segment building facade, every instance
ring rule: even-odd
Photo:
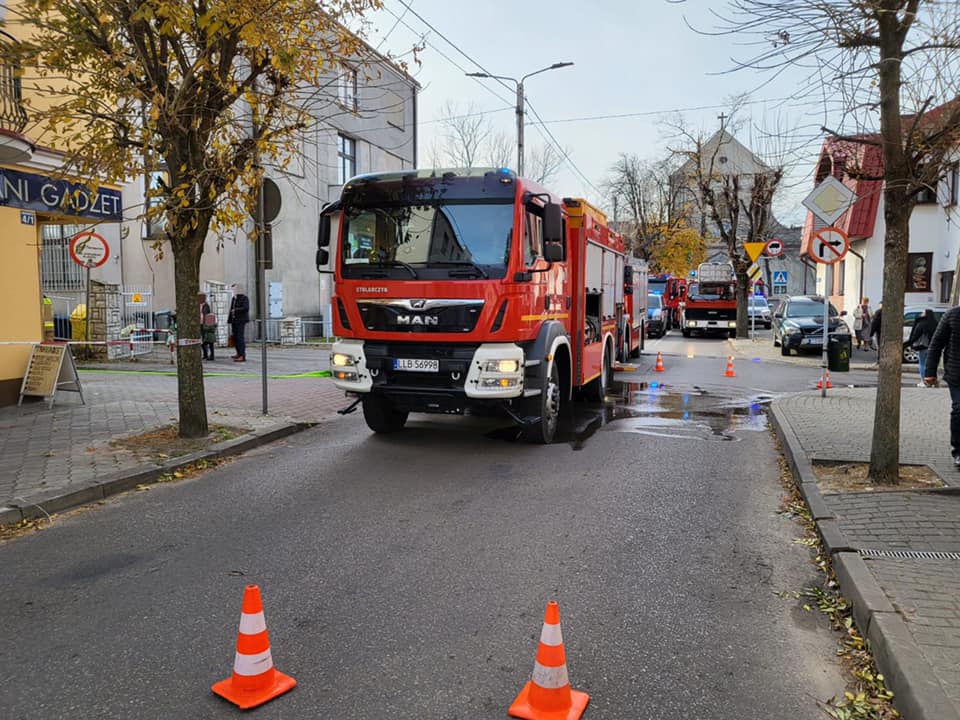
[[[850,240],[850,250],[843,260],[831,266],[819,265],[816,281],[818,293],[827,292],[838,309],[850,311],[866,296],[875,308],[882,301],[885,227],[884,213],[882,149],[877,145],[828,139],[823,144],[815,176],[815,185],[830,175],[842,182],[857,196],[850,209],[833,224],[846,232]],[[904,300],[906,306],[953,303],[953,292],[960,250],[960,149],[948,160],[948,171],[935,188],[930,188],[921,194],[910,218],[906,289]],[[814,233],[824,225],[809,212],[804,228],[803,245],[806,254]]]
[[[45,339],[42,311],[44,296],[56,307],[58,288],[69,289],[71,309],[85,287],[86,271],[70,257],[70,239],[82,231],[95,232],[106,240],[110,251],[105,263],[92,274],[97,278],[111,279],[117,276],[117,256],[120,246],[120,225],[124,211],[124,197],[121,188],[91,179],[82,184],[71,183],[56,177],[64,157],[55,149],[41,144],[39,131],[32,126],[24,105],[24,95],[30,93],[30,80],[12,60],[17,39],[18,24],[8,22],[8,3],[0,3],[0,235],[3,239],[3,259],[0,263],[0,302],[5,311],[0,314],[0,406],[17,401],[32,345]]]
[[[317,273],[315,261],[319,213],[326,204],[337,199],[344,181],[360,173],[395,171],[414,168],[417,160],[417,94],[420,86],[402,70],[368,47],[361,55],[330,73],[320,87],[304,90],[304,106],[313,120],[296,140],[300,150],[285,168],[267,165],[266,175],[279,189],[280,210],[271,224],[272,266],[266,270],[266,333],[269,340],[278,340],[282,318],[300,317],[306,335],[322,335],[321,317],[328,322],[332,286],[330,276]],[[209,236],[200,265],[201,288],[215,297],[234,283],[242,284],[251,300],[252,315],[257,315],[257,247],[250,239],[254,227],[252,219],[230,236]],[[132,287],[151,288],[154,311],[174,308],[173,258],[165,243],[160,244],[162,258],[153,247],[156,234],[139,218],[130,218],[123,227],[125,264],[123,282]],[[128,194],[142,199],[147,178],[140,178],[129,186]]]

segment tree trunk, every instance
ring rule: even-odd
[[[903,315],[906,277],[909,210],[904,211],[905,203],[892,208],[888,197],[885,217],[887,225],[884,246],[883,300],[881,318],[878,384],[876,400],[869,474],[872,482],[880,484],[897,484],[899,480],[899,456]]]
[[[736,337],[743,338],[749,337],[749,318],[748,314],[749,292],[749,277],[745,270],[736,269],[736,294],[737,306],[736,321],[737,325],[736,332]]]
[[[177,351],[177,365],[179,416],[179,436],[183,438],[197,438],[206,436],[209,432],[204,388],[201,347],[199,343],[201,324],[197,295],[199,291],[199,269],[203,238],[191,238],[187,242],[174,244],[174,259],[178,346]],[[180,343],[193,340],[197,343],[185,345]],[[186,231],[192,234],[197,231]]]
[[[883,14],[878,20],[878,33],[880,40],[880,61],[878,65],[881,131],[884,162],[884,214],[886,225],[884,244],[883,300],[881,319],[878,382],[869,471],[869,479],[876,484],[897,484],[899,480],[899,459],[903,315],[909,233],[909,219],[915,200],[907,194],[909,171],[905,156],[900,106],[902,46],[903,40],[896,12]]]

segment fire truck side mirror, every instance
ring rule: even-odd
[[[555,262],[559,262],[563,260],[563,245],[559,242],[546,242],[544,245],[544,259],[548,262],[552,263]]]
[[[545,245],[554,244],[561,245],[562,251],[563,233],[563,218],[561,205],[550,203],[544,207],[543,230],[543,238]]]
[[[326,248],[330,246],[331,224],[329,214],[322,214],[319,221],[318,238],[318,248]]]

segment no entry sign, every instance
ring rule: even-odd
[[[85,268],[94,268],[102,266],[109,257],[109,245],[103,237],[96,233],[87,231],[79,233],[72,238],[69,248],[70,255],[74,262]]]

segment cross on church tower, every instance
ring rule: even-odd
[[[721,124],[720,128],[722,132],[724,129],[724,123],[728,116],[724,113],[722,111],[718,118]]]

